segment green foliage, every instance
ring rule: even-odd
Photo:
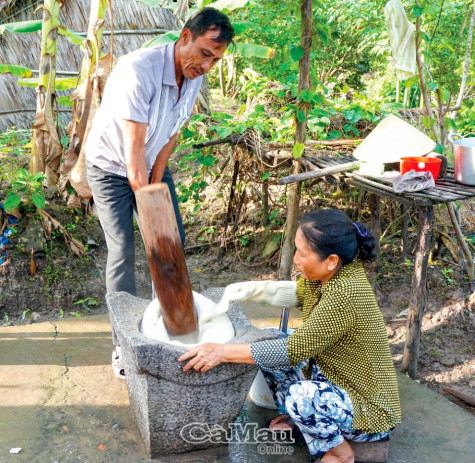
[[[0,64],[0,73],[9,73],[15,76],[24,77],[24,78],[28,78],[32,75],[32,71],[29,69],[23,66],[4,64]]]
[[[30,143],[31,137],[31,130],[21,129],[16,129],[16,127],[12,127],[11,129],[6,131],[7,132],[0,133],[0,155],[15,154],[13,155],[18,156],[25,153],[26,145]],[[4,162],[2,159],[2,167]]]
[[[31,321],[32,316],[31,313],[31,309],[27,308],[25,308],[22,313],[21,316],[21,320],[24,321],[26,320]]]
[[[29,20],[31,21],[26,21],[10,23],[0,25],[0,35],[7,31],[18,33],[28,33],[40,31],[42,27],[42,20]]]
[[[93,307],[100,306],[101,304],[93,295],[92,297],[88,297],[74,302],[74,305],[79,305],[83,311],[87,313],[91,313],[93,311]],[[75,316],[79,315],[75,312],[69,312]]]
[[[292,152],[294,158],[297,159],[302,156],[305,149],[305,144],[303,143],[295,143]]]
[[[45,205],[44,191],[42,185],[45,178],[43,173],[30,174],[24,169],[22,168],[17,171],[15,178],[11,183],[11,190],[7,193],[4,204],[5,210],[8,211],[15,209],[24,201],[26,207],[34,206],[39,209],[43,209]]]
[[[451,268],[440,268],[443,279],[443,283],[447,286],[452,285],[454,281],[453,276],[453,269]]]
[[[156,46],[171,43],[177,41],[180,35],[180,31],[170,31],[166,33],[153,38],[149,40],[142,45],[144,48]]]
[[[245,43],[234,43],[229,46],[227,51],[232,54],[236,54],[245,58],[249,58],[254,57],[266,59],[271,58],[275,55],[275,51],[271,48],[265,46]],[[157,46],[175,42],[179,39],[181,31],[169,31],[165,33],[149,40],[142,45],[144,48]]]
[[[321,82],[338,86],[342,77],[354,86],[361,87],[361,76],[371,69],[380,68],[389,52],[387,36],[382,8],[386,2],[381,0],[374,0],[362,2],[354,0],[346,1],[337,0],[330,2],[314,2],[314,33],[312,39],[313,43],[311,52],[312,70],[312,83],[315,87]],[[245,40],[264,44],[276,50],[275,60],[262,62],[254,60],[253,65],[256,70],[274,80],[290,83],[297,81],[297,65],[304,52],[300,39],[301,33],[300,2],[295,0],[280,2],[262,0],[233,14],[233,20],[249,22],[253,26],[242,33]]]
[[[216,152],[213,147],[196,149],[192,146],[211,140],[243,135],[250,131],[258,132],[264,140],[275,142],[294,142],[295,120],[303,120],[306,116],[299,110],[299,102],[305,102],[309,106],[308,127],[310,137],[317,140],[324,140],[336,138],[353,138],[361,136],[359,129],[360,124],[375,124],[393,108],[389,105],[381,106],[363,95],[354,93],[353,101],[330,100],[325,94],[325,89],[321,86],[312,91],[305,91],[298,94],[296,86],[288,84],[276,87],[269,79],[249,70],[244,70],[242,77],[242,88],[237,97],[251,104],[242,104],[234,117],[223,112],[215,111],[209,116],[202,114],[193,116],[186,128],[182,131],[178,150],[190,150],[189,154],[180,159],[181,170],[194,170],[189,181],[182,181],[177,184],[180,202],[194,201],[196,212],[204,199],[203,190],[209,185],[204,176],[211,174],[217,174],[214,169],[218,161]],[[302,142],[293,145],[293,154],[295,158],[302,156],[305,146]],[[269,179],[271,173],[264,171],[257,173],[262,181]],[[339,130],[331,128],[337,123],[343,128]],[[266,104],[253,104],[254,100]]]
[[[77,83],[77,78],[56,78],[55,81],[55,89],[58,91],[62,91],[71,89],[76,87]],[[39,85],[39,78],[25,78],[17,80],[19,84],[26,87],[35,88]]]

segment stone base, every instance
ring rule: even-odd
[[[178,358],[186,351],[185,347],[168,344],[145,337],[140,330],[142,317],[150,301],[137,298],[126,292],[108,294],[107,299],[115,343],[120,344],[131,406],[149,457],[154,458],[213,447],[225,444],[226,440],[222,435],[239,413],[258,370],[255,365],[223,363],[205,373],[193,371],[184,372]],[[271,330],[260,330],[251,325],[239,303],[233,302],[228,313],[236,333],[233,343],[247,343],[276,337]],[[205,291],[203,295],[218,303],[224,288],[212,288]]]

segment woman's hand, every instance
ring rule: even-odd
[[[224,344],[206,343],[195,347],[190,348],[178,359],[181,363],[186,360],[191,359],[183,368],[184,371],[188,371],[192,368],[197,371],[205,372],[224,362]]]

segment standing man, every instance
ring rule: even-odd
[[[106,273],[106,292],[126,291],[136,296],[133,214],[136,210],[134,191],[150,183],[164,182],[169,186],[181,239],[183,244],[185,236],[172,177],[168,170],[167,165],[180,128],[190,115],[198,94],[203,77],[221,58],[234,35],[234,29],[226,15],[213,8],[204,8],[187,21],[176,43],[137,50],[121,58],[107,81],[101,105],[95,116],[85,147],[87,162],[87,174],[99,218],[104,231],[108,250]]]
[[[180,128],[190,115],[198,94],[203,77],[222,57],[234,34],[234,29],[226,15],[213,8],[204,8],[187,21],[176,43],[137,50],[121,58],[107,81],[101,105],[95,116],[85,147],[87,163],[87,177],[107,243],[106,286],[107,292],[124,291],[136,296],[134,234],[133,217],[136,212],[135,190],[150,183],[165,182],[169,187],[182,244],[186,238],[178,206],[174,183],[167,165]],[[112,352],[112,365],[116,376],[124,380],[125,376],[120,357],[120,345]]]

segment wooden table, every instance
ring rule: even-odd
[[[363,175],[356,171],[349,171],[338,174],[347,184],[370,193],[371,224],[370,229],[378,244],[376,250],[379,254],[380,220],[380,198],[389,198],[402,204],[404,208],[413,207],[417,210],[419,219],[417,243],[409,304],[407,327],[402,367],[413,379],[416,375],[419,351],[422,318],[426,303],[427,268],[430,249],[431,227],[434,215],[434,204],[461,201],[475,196],[475,187],[468,186],[456,183],[453,177],[453,171],[448,170],[447,176],[438,179],[434,188],[414,193],[406,193],[398,194],[394,192],[391,179],[375,176]],[[317,170],[355,161],[352,156],[325,156],[319,157],[305,156],[304,165],[308,170]],[[405,219],[403,223],[403,236],[407,236],[408,214],[404,214]]]

